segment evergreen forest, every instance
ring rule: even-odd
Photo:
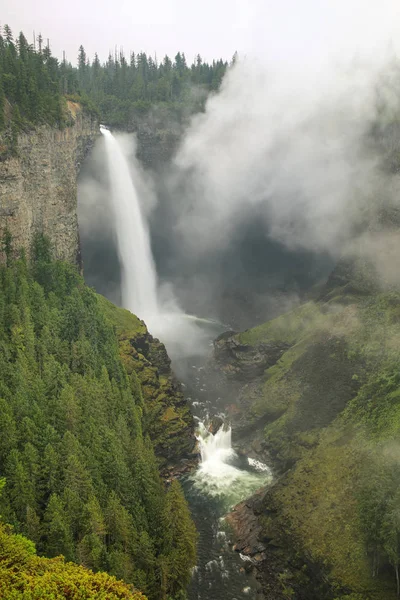
[[[64,60],[59,60],[52,55],[49,43],[45,44],[40,34],[33,44],[29,43],[22,31],[16,38],[9,26],[5,24],[0,35],[0,129],[10,125],[10,135],[38,124],[46,123],[60,127],[67,126],[70,118],[65,103],[66,99],[77,100],[90,112],[110,126],[126,128],[131,120],[140,118],[157,109],[161,111],[178,122],[203,108],[208,93],[218,90],[228,64],[221,59],[210,63],[204,62],[199,54],[191,66],[187,63],[184,53],[178,52],[173,60],[166,55],[160,62],[143,52],[132,52],[127,58],[121,50],[109,55],[106,62],[102,64],[96,54],[91,61],[82,45],[78,50],[77,67]]]
[[[49,241],[42,236],[36,236],[30,263],[23,257],[14,260],[11,236],[6,232],[2,242],[8,262],[0,267],[0,470],[4,478],[0,503],[1,521],[13,526],[13,534],[2,524],[0,528],[0,572],[7,570],[6,586],[10,593],[1,598],[92,598],[90,589],[111,589],[95,598],[134,598],[129,590],[103,574],[97,578],[82,567],[107,572],[139,589],[152,600],[183,597],[196,557],[196,532],[179,483],[173,480],[167,491],[160,477],[158,463],[145,426],[146,407],[135,371],[128,375],[121,361],[115,329],[94,291],[88,288],[74,266],[52,260]],[[62,569],[61,558],[51,562],[36,557],[34,544],[38,554],[50,557],[62,556],[84,566]],[[58,576],[65,577],[65,587],[72,590],[70,595],[57,588]]]

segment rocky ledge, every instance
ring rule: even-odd
[[[264,342],[254,346],[248,345],[240,342],[237,336],[237,333],[229,331],[222,334],[214,341],[214,358],[219,368],[226,376],[244,381],[251,381],[255,378],[263,374],[266,369],[275,364],[284,353],[291,345],[281,341],[275,342]]]
[[[260,584],[260,594],[263,600],[285,600],[292,597],[298,600],[321,600],[321,598],[333,598],[331,585],[324,565],[316,563],[303,550],[298,544],[296,538],[289,534],[290,526],[289,522],[283,525],[279,517],[279,507],[277,503],[276,492],[286,485],[284,476],[267,489],[261,489],[250,498],[237,505],[226,518],[233,530],[236,542],[233,549],[241,554],[245,571],[253,573]]]

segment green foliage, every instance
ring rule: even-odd
[[[95,118],[99,119],[101,115],[98,108],[92,99],[83,92],[79,93],[71,94],[66,94],[66,99],[74,103],[78,103],[82,106],[84,110]]]
[[[369,461],[364,464],[362,475],[357,494],[359,516],[368,554],[371,560],[372,574],[375,578],[389,563],[393,568],[395,573],[397,585],[397,591],[399,595],[400,535],[400,466],[395,456],[385,455],[382,451],[370,452]]]
[[[150,56],[143,52],[137,54],[131,53],[128,61],[122,52],[115,56],[109,55],[105,64],[100,64],[97,54],[90,64],[82,46],[79,57],[79,73],[80,91],[87,94],[99,108],[102,120],[113,126],[123,126],[133,121],[139,120],[149,111],[162,113],[174,122],[180,122],[191,113],[202,110],[208,92],[218,89],[227,68],[227,63],[221,60],[215,61],[211,64],[204,63],[199,56],[191,66],[187,65],[185,55],[179,51],[173,61],[167,56],[159,63]]]
[[[361,388],[359,393],[356,397],[349,405],[345,414],[346,418],[365,427],[371,437],[378,441],[394,439],[393,440],[397,439],[400,431],[400,375],[396,364],[376,373],[372,373],[367,383]]]
[[[239,342],[248,346],[284,342],[290,346],[251,391],[251,402],[245,405],[245,423],[256,423],[265,418],[264,440],[284,469],[290,467],[282,481],[270,490],[264,517],[265,537],[274,539],[278,524],[271,532],[271,506],[277,510],[279,527],[288,533],[299,553],[322,565],[330,582],[338,586],[334,596],[349,599],[387,600],[395,597],[399,579],[400,555],[400,468],[398,443],[400,432],[400,387],[399,364],[400,332],[400,293],[393,291],[384,293],[368,290],[359,296],[343,297],[335,293],[334,301],[309,303],[287,314],[237,336]]]
[[[255,345],[267,341],[280,341],[290,343],[295,343],[305,336],[316,330],[323,325],[326,318],[321,312],[320,307],[315,302],[309,302],[290,312],[282,315],[261,325],[245,331],[237,336],[239,341],[244,344]]]
[[[166,553],[166,559],[167,575],[172,581],[171,591],[173,595],[179,594],[180,590],[185,589],[190,580],[190,567],[196,563],[196,532],[195,527],[191,519],[189,509],[185,500],[179,483],[176,480],[171,483],[167,496],[166,519],[167,540]]]
[[[71,65],[60,65],[59,61],[51,55],[50,47],[43,48],[40,37],[38,38],[40,48],[36,49],[29,43],[21,32],[15,41],[9,27],[5,24],[0,40],[0,129],[8,125],[8,135],[11,151],[15,151],[16,136],[19,131],[32,125],[47,123],[61,127],[65,124],[66,113],[61,93],[62,85],[64,81],[75,90],[77,76],[73,74]],[[7,122],[5,115],[5,104],[7,100],[11,109],[11,121]]]
[[[5,600],[146,600],[146,597],[129,586],[104,573],[94,573],[83,567],[69,563],[65,563],[62,557],[51,559],[38,557],[33,543],[21,535],[15,535],[10,528],[0,524],[0,597]]]
[[[0,475],[7,479],[0,505],[0,513],[17,531],[34,539],[39,552],[51,557],[62,555],[95,571],[106,570],[139,587],[153,599],[162,599],[183,589],[195,560],[195,532],[181,491],[174,486],[173,499],[164,489],[151,441],[142,435],[142,393],[137,379],[128,376],[121,362],[117,337],[104,308],[111,309],[88,287],[72,265],[52,261],[49,241],[39,236],[34,241],[32,265],[27,265],[24,259],[0,267]],[[174,558],[185,547],[185,556],[180,565]],[[172,509],[181,526],[170,519]],[[166,564],[175,566],[167,571]]]

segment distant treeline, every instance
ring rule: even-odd
[[[88,111],[96,114],[102,121],[114,126],[125,126],[136,116],[145,114],[155,105],[166,107],[177,119],[202,109],[207,93],[218,89],[228,65],[226,61],[220,60],[207,63],[198,55],[194,63],[188,66],[184,53],[178,52],[173,60],[167,56],[160,62],[143,52],[136,54],[132,52],[128,58],[121,52],[109,55],[107,61],[102,64],[97,54],[91,62],[87,56],[83,46],[79,48],[78,65],[74,66],[65,60],[60,61],[52,55],[49,44],[44,44],[42,36],[38,36],[34,44],[29,44],[22,32],[15,38],[9,26],[5,25],[0,31],[0,128],[9,127],[11,136],[15,138],[16,132],[30,125],[46,123],[63,127],[68,123],[68,113],[65,109],[65,98],[79,99]]]

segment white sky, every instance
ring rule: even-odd
[[[207,60],[222,57],[229,60],[236,50],[241,54],[254,54],[274,60],[302,64],[310,60],[314,61],[337,50],[349,52],[362,48],[374,52],[376,45],[392,42],[398,52],[400,45],[400,0],[247,0],[150,0],[63,0],[0,0],[1,23],[9,23],[15,34],[22,30],[31,42],[34,31],[49,39],[54,54],[61,57],[63,49],[71,62],[75,63],[79,45],[83,44],[90,59],[97,50],[102,60],[106,58],[109,50],[118,45],[128,54],[130,50],[144,51],[161,59],[166,53],[173,57],[178,50],[184,51],[190,62],[198,52]]]

